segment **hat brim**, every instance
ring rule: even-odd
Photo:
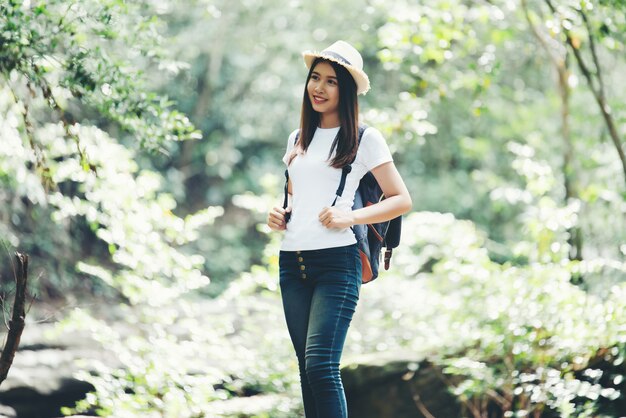
[[[367,74],[363,71],[353,66],[341,61],[335,57],[327,55],[322,52],[306,51],[302,53],[302,55],[307,68],[310,68],[316,58],[323,58],[327,60],[332,61],[346,68],[352,76],[357,86],[357,95],[366,94],[370,89],[370,83]]]

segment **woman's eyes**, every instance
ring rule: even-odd
[[[333,85],[337,85],[337,81],[334,79],[329,79],[328,82],[328,84]],[[321,78],[317,75],[313,75],[312,74],[311,79],[315,81],[319,81],[320,79]]]

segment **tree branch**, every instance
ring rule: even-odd
[[[592,33],[590,24],[588,20],[587,16],[581,8],[580,13],[581,14],[587,30],[590,47],[591,52],[596,72],[598,83],[598,92],[603,99],[605,98],[604,89],[604,85],[601,68],[597,54],[594,37]]]
[[[610,106],[607,104],[601,88],[594,88],[594,77],[585,62],[579,50],[574,44],[570,31],[562,25],[561,26],[567,42],[573,52],[580,69],[587,81],[600,110],[621,163],[624,175],[624,180],[626,183],[626,156],[612,116]],[[547,5],[553,13],[557,14],[557,10],[550,0],[545,0]]]
[[[525,18],[530,28],[532,33],[544,49],[553,65],[558,68],[559,67],[560,57],[555,53],[553,51],[548,44],[547,40],[541,34],[536,26],[532,21],[528,8],[526,0],[522,0],[521,3]]]
[[[4,347],[0,356],[0,385],[6,378],[16,353],[25,324],[25,318],[26,314],[25,305],[27,284],[28,266],[28,255],[17,252],[15,254],[17,265],[17,271],[15,276],[16,284],[15,297],[13,305],[12,317],[9,322],[8,333]]]

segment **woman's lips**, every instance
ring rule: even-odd
[[[327,99],[322,98],[318,96],[313,96],[313,100],[315,104],[319,104],[323,103],[327,101]]]

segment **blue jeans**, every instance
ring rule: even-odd
[[[361,264],[357,245],[353,244],[348,246],[306,251],[281,251],[279,260],[281,294],[288,330],[298,359],[302,393],[306,418],[348,418],[347,406],[339,369],[340,360],[347,332],[358,301],[361,283]]]

